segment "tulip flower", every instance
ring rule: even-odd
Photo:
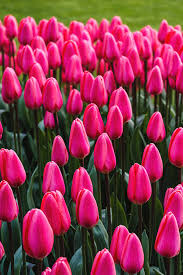
[[[25,251],[29,256],[40,260],[49,255],[51,251],[53,246],[54,238],[53,231],[45,215],[42,210],[38,209],[33,209],[29,211],[28,211],[26,215],[24,216],[23,225],[23,246]]]
[[[62,167],[63,166],[67,164],[69,156],[64,141],[61,136],[56,136],[54,139],[52,149],[51,160],[57,163],[58,165]]]
[[[36,78],[35,77],[31,77],[31,78],[27,80],[25,87],[24,94],[24,98],[26,107],[30,109],[39,109],[42,104],[42,95],[40,87],[38,82]]]
[[[73,21],[71,21],[69,28],[69,30],[70,34],[74,34],[78,36],[80,38],[82,33],[84,29],[84,24],[75,20]]]
[[[46,25],[45,30],[44,36],[46,43],[50,42],[51,41],[56,42],[58,38],[59,34],[58,29],[58,23],[56,18],[54,17],[53,17],[49,19]]]
[[[72,84],[78,84],[80,81],[83,74],[83,72],[80,57],[79,57],[76,55],[72,55],[69,59],[67,63],[65,71],[65,75],[66,81]]]
[[[82,79],[81,77],[80,89],[81,99],[85,102],[90,103],[90,97],[91,89],[93,84],[94,78],[92,74],[90,72],[86,71],[83,74]]]
[[[110,247],[110,252],[113,258],[115,263],[120,263],[122,252],[124,247],[125,241],[129,233],[128,229],[124,226],[122,225],[120,225],[116,227],[113,234]]]
[[[183,156],[182,152],[183,148],[183,128],[181,127],[180,127],[176,129],[175,130],[172,135],[169,145],[168,155],[169,157],[169,161],[174,165],[179,168],[182,168],[183,166]]]
[[[138,51],[134,48],[131,48],[128,53],[128,56],[127,56],[130,62],[133,72],[135,78],[140,76],[141,70],[142,72],[142,67]]]
[[[97,59],[95,51],[93,47],[92,46],[91,42],[88,41],[84,39],[80,41],[79,46],[80,54],[83,68],[85,68],[89,70],[89,71],[93,71],[96,67]]]
[[[182,82],[183,72],[183,65],[180,65],[178,69],[178,71],[176,77],[176,87],[177,91],[181,93],[182,95],[183,93],[183,86]]]
[[[73,201],[76,202],[77,197],[79,193],[82,189],[86,189],[93,193],[93,187],[91,179],[87,171],[84,167],[79,167],[74,173],[72,183],[71,192],[71,196]]]
[[[77,45],[76,42],[72,41],[73,40],[69,40],[65,42],[63,46],[62,55],[63,67],[66,68],[67,63],[69,60],[73,55],[77,55],[80,58],[79,50]]]
[[[134,80],[134,75],[131,64],[128,58],[124,56],[122,56],[114,62],[114,71],[116,79],[119,85],[125,86],[129,86]]]
[[[39,49],[35,49],[37,50],[34,50],[34,53],[36,61],[37,62],[40,64],[45,75],[49,74],[48,73],[48,60],[46,55],[44,51]]]
[[[116,271],[114,261],[111,254],[110,253],[105,247],[103,250],[98,252],[95,258],[92,266],[91,275],[100,275],[98,274],[107,275],[116,275]]]
[[[83,159],[89,154],[90,150],[90,146],[88,138],[82,121],[78,118],[77,118],[72,122],[69,140],[69,148],[70,154],[74,157],[79,159]]]
[[[55,70],[60,67],[61,63],[61,60],[58,48],[56,43],[52,42],[48,42],[50,43],[47,45],[48,56],[48,60],[49,68]]]
[[[54,129],[55,127],[55,122],[53,113],[47,111],[45,112],[44,121],[44,127],[50,129]],[[58,124],[58,121],[57,122]]]
[[[46,45],[44,39],[40,36],[38,35],[34,37],[33,38],[31,42],[31,47],[33,50],[33,51],[37,49],[40,49],[44,51],[45,53],[46,54],[47,54],[47,50]]]
[[[3,131],[3,129],[1,121],[0,122],[0,139],[2,139]]]
[[[143,39],[143,45],[144,43],[143,50],[143,59],[146,61],[151,58],[152,54],[152,50],[151,43],[148,37],[144,36]]]
[[[18,39],[20,43],[24,45],[29,44],[30,44],[34,35],[33,34],[33,30],[30,20],[28,18],[24,18],[20,21],[18,31]]]
[[[42,275],[46,275],[50,274],[51,275],[52,270],[48,267],[40,274]]]
[[[118,49],[116,41],[114,37],[111,33],[107,32],[106,32],[104,36],[103,47],[103,57],[106,61],[111,62],[112,62],[120,56],[119,49]]]
[[[130,101],[128,96],[125,90],[121,87],[120,88],[114,91],[113,92],[110,99],[109,104],[109,110],[112,106],[116,105],[118,106],[122,114],[123,118],[123,123],[125,123],[129,121],[131,119],[132,115],[132,109]]]
[[[104,81],[106,90],[108,94],[109,95],[113,94],[112,93],[116,88],[116,84],[113,72],[110,70],[108,71],[104,74]]]
[[[87,134],[88,136],[89,137],[93,139],[97,139],[99,135],[101,135],[104,131],[104,124],[101,115],[97,106],[93,102],[86,107],[86,108],[84,112],[83,121],[84,126]]]
[[[183,192],[179,190],[174,190],[176,191],[171,192],[168,198],[167,199],[165,206],[166,205],[164,212],[164,215],[168,213],[168,212],[172,212],[176,218],[179,229],[180,230],[182,230],[183,228],[183,214],[181,210],[183,207]]]
[[[65,193],[65,186],[62,174],[58,166],[54,161],[51,161],[47,163],[44,169],[43,177],[43,181],[42,190],[44,194],[49,191],[56,191],[56,190],[60,191],[63,196]]]
[[[150,94],[155,95],[162,93],[163,89],[163,82],[161,74],[161,72],[158,66],[157,65],[150,71],[147,83],[147,90]]]
[[[158,33],[158,38],[161,43],[164,43],[165,42],[165,38],[169,29],[169,27],[168,22],[164,19],[163,19],[160,25]]]
[[[46,81],[46,77],[40,64],[36,62],[36,63],[33,64],[30,70],[29,74],[29,78],[34,77],[36,78],[39,84],[40,89],[42,90]]]
[[[52,273],[50,274],[55,275],[63,274],[66,275],[72,275],[72,273],[68,262],[66,258],[62,257],[60,257],[60,259],[59,257],[55,263],[52,268]]]
[[[3,74],[2,81],[2,97],[5,102],[9,104],[13,103],[15,101],[20,98],[20,97],[22,93],[22,89],[20,83],[16,74],[14,70],[13,69],[8,67],[9,68],[6,68]]]
[[[152,193],[150,181],[147,173],[144,167],[136,163],[130,168],[129,175],[128,187],[127,191],[128,199],[132,202],[136,204],[143,204],[149,200],[151,196],[151,192]]]
[[[59,38],[56,42],[59,52],[61,58],[62,55],[62,51],[64,43],[64,38],[61,32],[59,35]]]
[[[156,66],[157,65],[160,69],[163,81],[164,80],[168,79],[167,78],[167,72],[164,65],[163,60],[161,57],[156,57],[154,61],[154,66]]]
[[[179,254],[180,250],[180,235],[178,225],[175,217],[172,212],[168,212],[163,218],[160,224],[156,238],[154,249],[162,256],[165,257],[170,258],[174,257]]]
[[[22,71],[25,73],[23,74],[28,74],[31,68],[35,61],[35,57],[32,49],[29,45],[28,45],[24,46],[24,47],[22,51],[21,58],[21,65]]]
[[[160,112],[155,112],[151,117],[148,124],[147,129],[147,135],[150,140],[155,143],[159,143],[159,142],[163,141],[166,135],[165,128],[162,116]]]
[[[104,174],[107,173],[111,172],[115,167],[116,165],[116,159],[112,143],[109,137],[106,133],[104,133],[100,135],[95,145],[94,152],[94,164],[97,170]]]
[[[159,180],[163,175],[163,163],[159,151],[156,146],[152,143],[148,145],[147,145],[144,150],[142,160],[142,165],[146,170],[148,174],[149,178],[151,182],[155,182]]]
[[[174,190],[174,188],[168,188],[165,193],[164,200],[164,208],[165,210],[168,199],[170,195]]]
[[[43,91],[43,105],[45,109],[46,110],[50,112],[54,113],[58,112],[61,108],[63,104],[63,100],[62,97],[58,83],[56,79],[51,77],[52,78],[48,78],[44,86]]]
[[[83,106],[83,102],[81,98],[80,92],[78,90],[74,89],[70,91],[66,107],[67,112],[72,115],[74,115],[72,116],[78,115],[82,112]]]
[[[58,236],[67,232],[70,226],[71,222],[71,220],[69,212],[63,196],[59,191],[54,191],[50,192],[47,192],[44,196],[42,200],[41,206],[41,210],[43,211],[47,218],[53,230],[53,233]]]
[[[108,97],[103,77],[99,75],[94,79],[92,87],[90,93],[90,100],[91,102],[96,104],[99,108],[106,104],[108,100]]]
[[[117,105],[115,105],[111,107],[108,113],[106,127],[106,133],[109,135],[110,139],[117,139],[121,137],[123,132],[123,117],[119,108]]]
[[[26,179],[26,174],[23,166],[19,158],[16,153],[12,150],[5,149],[1,149],[0,152],[0,167],[1,175],[2,179],[7,181],[12,187],[18,187],[24,183]]]
[[[1,242],[0,243],[0,262],[5,254],[4,248]]]
[[[17,203],[14,197],[13,192],[10,186],[7,181],[4,180],[0,182],[0,199],[1,203],[0,208],[0,219],[3,221],[10,222],[15,219],[18,215],[19,210],[18,207]]]
[[[139,272],[142,268],[144,264],[144,255],[142,246],[140,241],[134,232],[130,234],[129,233],[125,241],[122,253],[121,258],[120,264],[122,269],[126,272],[130,273],[131,274]]]
[[[77,196],[76,203],[76,216],[78,224],[81,225],[81,226],[89,229],[93,227],[98,223],[99,217],[98,209],[96,201],[93,195],[89,190],[85,189],[81,189],[81,190]],[[90,215],[87,214],[90,213]]]
[[[15,38],[18,34],[18,24],[16,18],[12,15],[6,15],[4,18],[4,25],[6,28],[6,33],[7,37],[11,40]]]

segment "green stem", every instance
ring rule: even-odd
[[[65,253],[64,240],[63,235],[60,235],[59,239],[60,237],[60,253],[61,257],[65,257]]]
[[[138,115],[140,115],[140,110],[141,112],[140,108],[140,104],[141,94],[141,87],[140,76],[138,79]]]
[[[62,66],[60,66],[59,69],[59,83],[60,89],[61,91],[62,78]]]
[[[21,150],[20,135],[19,121],[18,116],[18,104],[16,100],[14,103],[15,112],[16,126],[16,130],[18,138],[18,142],[19,156],[21,160]]]
[[[101,186],[100,177],[100,173],[97,169],[97,179],[98,193],[98,201],[99,215],[100,219],[102,219],[102,210],[101,195]]]
[[[138,210],[139,224],[139,238],[141,242],[142,239],[142,205],[138,205]]]
[[[181,98],[180,109],[180,115],[179,120],[180,118],[180,124],[182,128],[182,116],[183,102],[183,94],[181,94]]]
[[[86,268],[86,236],[87,232],[85,228],[83,227],[81,228],[82,232],[82,252],[83,266],[83,273],[81,274],[86,275],[87,275]]]
[[[55,254],[57,260],[60,256],[60,249],[59,236],[55,236]]]
[[[8,230],[9,234],[10,248],[11,262],[11,275],[14,275],[14,254],[13,239],[12,230],[11,223],[9,222],[7,222]]]
[[[2,48],[2,75],[4,73],[5,67],[5,59],[4,56],[5,58],[4,54],[4,50]]]
[[[156,223],[155,216],[155,211],[156,195],[156,182],[153,182],[152,185],[152,198],[151,213],[151,217],[150,232],[150,259],[151,259],[153,247],[154,234],[155,230]]]
[[[123,190],[125,190],[125,142],[124,129],[123,132],[121,139],[120,137],[121,145],[120,143],[121,151],[121,161],[122,177],[121,179],[122,185]],[[122,197],[123,199],[123,196]]]
[[[84,167],[84,158],[80,159],[80,166],[83,167]]]
[[[147,60],[145,60],[144,63],[144,69],[145,75],[144,90],[144,104],[146,110],[147,107],[147,93],[146,89],[147,79]]]
[[[165,119],[166,131],[168,128],[168,112],[169,98],[169,82],[167,77],[166,84],[167,88],[166,86],[167,90],[166,88],[166,99],[165,114]]]
[[[40,194],[42,195],[41,177],[41,167],[40,152],[40,146],[39,137],[38,122],[38,110],[36,110],[38,109],[34,110],[34,118],[35,122],[36,134],[37,152],[37,156],[38,168],[39,186],[40,190]]]
[[[58,117],[57,113],[54,113],[55,126],[56,130],[56,135],[59,135],[59,128],[58,121]]]
[[[181,180],[182,182],[181,177],[181,168],[177,168],[178,178],[178,184],[181,184]]]
[[[175,262],[174,268],[175,266],[175,273],[173,273],[178,275],[181,274],[181,254],[179,251],[179,253],[176,257],[175,255],[175,259],[174,262],[175,260],[174,264]],[[170,275],[170,273],[168,274]]]
[[[175,125],[177,129],[179,122],[179,120],[178,122],[179,114],[179,93],[176,89],[175,93],[175,97],[176,107],[176,118],[175,122],[176,120]]]
[[[137,115],[136,104],[136,77],[132,85],[132,89],[133,103],[133,107],[134,121],[134,129],[136,126],[136,119]]]
[[[49,158],[49,145],[48,134],[48,130],[46,127],[45,129],[46,143],[47,148],[46,152],[47,150],[47,155],[46,164],[48,162]]]
[[[9,104],[9,109],[11,120],[13,123],[13,129],[14,143],[15,152],[17,153],[17,148],[16,133],[16,125],[14,113],[14,108],[13,110],[12,104]]]
[[[96,255],[96,250],[94,238],[93,231],[92,227],[91,229],[88,229],[90,237],[91,245],[92,249],[93,261]]]
[[[21,234],[23,230],[23,214],[22,203],[21,199],[20,190],[18,186],[15,190],[16,190],[17,197],[19,208],[19,221],[21,229]],[[22,244],[22,252],[23,268],[23,274],[25,275],[27,274],[26,261],[26,256],[23,246],[23,242]]]
[[[170,121],[171,110],[172,100],[172,90],[170,86],[169,87],[169,92],[168,97],[169,95],[169,101],[168,114],[168,124]]]
[[[154,95],[154,112],[158,111],[157,110],[157,95]]]
[[[115,195],[114,207],[114,211],[116,219],[116,224],[113,225],[113,229],[114,228],[118,225],[118,218],[117,203],[117,194],[118,190],[117,179],[117,168],[116,166],[115,173],[115,187],[114,191]],[[117,140],[114,140],[114,147],[115,153],[117,156]]]
[[[170,258],[165,258],[166,270],[166,275],[170,275],[171,274],[170,271]],[[178,273],[174,273],[177,274],[178,275]]]
[[[43,264],[42,260],[37,260],[37,275],[41,275],[42,271],[42,264]]]
[[[57,76],[56,72],[56,68],[54,71],[53,69],[53,76],[56,80],[57,77],[55,76]]]
[[[109,244],[109,248],[110,246],[112,236],[112,232],[111,219],[111,211],[110,207],[111,209],[110,200],[110,193],[109,178],[109,174],[105,174],[105,178],[106,184],[105,182],[106,196],[107,209],[108,223],[108,228]]]

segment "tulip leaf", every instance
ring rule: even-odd
[[[14,255],[14,269],[15,275],[19,275],[20,273],[21,268],[22,264],[22,246],[20,246],[17,250]],[[11,263],[10,263],[8,271],[8,275],[12,274],[11,273]]]
[[[129,223],[128,229],[133,232],[134,232],[137,226],[138,222],[138,209],[137,205],[132,203],[131,205],[131,209],[129,222],[128,225]]]
[[[143,152],[146,145],[146,143],[141,131],[138,126],[136,128],[132,137],[130,145],[130,149],[131,157],[133,161],[134,162],[141,163],[142,157]]]
[[[83,264],[82,261],[82,250],[80,247],[74,254],[71,259],[70,263],[70,267],[72,272],[72,275],[82,275]]]
[[[120,224],[121,225],[125,225],[123,226],[128,227],[128,225],[126,215],[123,207],[119,200],[117,198],[117,209],[115,209],[115,203],[114,192],[111,197],[112,214],[113,223],[115,226],[113,227],[115,227]]]
[[[164,275],[164,273],[160,272],[160,270],[156,267],[152,266],[154,267],[150,267],[150,275]]]
[[[74,235],[74,251],[76,251],[81,247],[82,243],[81,233],[80,226],[78,226],[76,231]]]
[[[100,219],[98,223],[93,229],[94,239],[96,243],[97,247],[97,250],[101,250],[105,248],[105,247],[108,248],[108,235],[106,230],[101,220]]]
[[[144,230],[142,234],[142,245],[144,253],[144,266],[145,274],[148,275],[150,274],[149,259],[149,240],[147,234],[146,235],[146,230]]]
[[[90,173],[94,165],[94,152],[93,152],[90,157],[88,164],[88,170],[87,168],[88,173]]]
[[[31,178],[28,190],[27,191],[27,201],[29,209],[35,208],[35,205],[33,197],[33,187],[35,178],[37,175],[38,170],[38,166],[37,166],[34,171],[31,177]]]
[[[19,225],[18,218],[17,218],[11,222],[12,232],[13,239],[13,243],[14,251],[15,251],[20,247],[21,241],[20,227]],[[3,222],[2,224],[1,233],[2,243],[4,247],[5,252],[8,259],[9,260],[11,259],[10,252],[10,243],[9,238],[8,227],[6,222]]]

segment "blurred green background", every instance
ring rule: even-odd
[[[160,23],[163,18],[166,18],[171,25],[182,24],[183,18],[183,0],[103,0],[64,0],[25,0],[0,0],[0,7],[1,21],[5,15],[11,13],[19,20],[23,17],[25,17],[29,15],[34,17],[38,23],[41,18],[49,18],[54,15],[60,21],[67,25],[69,25],[70,20],[79,20],[85,23],[90,17],[93,17],[99,21],[104,17],[110,20],[115,15],[121,16],[123,23],[127,24],[133,31],[141,28],[145,25],[149,24],[153,27],[158,29]]]

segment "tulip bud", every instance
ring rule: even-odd
[[[45,75],[49,74],[48,73],[48,60],[46,55],[44,51],[39,49],[35,49],[37,50],[34,50],[34,54],[35,56],[36,62],[38,62],[41,66]]]
[[[71,21],[69,28],[70,34],[74,34],[78,36],[80,38],[82,33],[84,29],[84,24],[80,22],[73,20],[75,21]]]
[[[162,116],[160,112],[155,112],[151,117],[148,124],[147,129],[147,135],[149,139],[155,143],[156,143],[160,142],[164,140],[166,134],[165,129],[165,128]]]
[[[0,182],[0,202],[1,200],[0,209],[0,219],[3,221],[10,222],[15,219],[18,215],[19,210],[18,207],[17,203],[14,197],[13,192],[10,186],[7,181],[4,180]]]
[[[87,69],[89,69],[89,67],[91,71],[95,69],[97,61],[96,53],[91,44],[92,43],[84,39],[80,41],[79,46],[80,54],[82,62],[83,67]]]
[[[6,33],[7,37],[11,40],[17,36],[18,32],[18,24],[16,18],[12,15],[7,15],[6,17],[5,15],[4,21],[4,25],[6,28]]]
[[[88,138],[82,121],[78,118],[77,118],[72,122],[69,140],[69,150],[71,155],[76,158],[82,159],[86,157],[89,154],[90,150],[90,146]]]
[[[170,195],[174,190],[173,188],[168,188],[165,193],[164,200],[164,208],[165,210],[168,199]]]
[[[91,179],[88,173],[85,168],[81,167],[74,172],[72,183],[71,192],[71,196],[73,201],[76,202],[77,197],[79,193],[82,189],[86,189],[93,193],[93,187]]]
[[[6,68],[3,74],[2,79],[2,97],[5,102],[9,104],[12,103],[18,99],[19,99],[22,93],[22,89],[20,83],[16,74],[14,70],[13,69],[8,67],[9,68]]]
[[[116,227],[113,234],[110,247],[110,252],[113,258],[115,263],[120,263],[122,253],[125,241],[129,233],[128,229],[124,226],[122,225],[120,225]]]
[[[148,145],[147,145],[144,150],[142,160],[142,165],[146,170],[148,174],[149,178],[151,182],[155,182],[159,180],[163,175],[163,164],[160,153],[159,152],[156,146],[152,143]]]
[[[109,24],[108,20],[104,18],[104,20],[103,18],[99,26],[99,31],[98,36],[101,41],[103,41],[106,31],[107,33],[109,29]]]
[[[112,31],[114,30],[116,26],[118,26],[122,25],[122,21],[120,17],[118,16],[114,16],[111,21],[109,29],[110,29],[110,32],[114,32]]]
[[[90,103],[90,97],[91,89],[93,84],[94,78],[92,74],[90,72],[86,71],[83,74],[82,79],[81,77],[80,89],[81,99],[85,102]]]
[[[72,84],[78,84],[80,81],[82,77],[83,73],[83,71],[81,63],[80,57],[76,55],[72,55],[69,59],[66,66],[65,71],[65,75],[66,81]]]
[[[40,89],[42,90],[46,81],[46,78],[41,66],[39,63],[34,63],[30,70],[29,74],[29,78],[31,77],[35,77],[37,80],[39,84]]]
[[[84,112],[83,121],[84,126],[87,134],[88,136],[89,137],[93,139],[97,139],[99,135],[101,135],[104,131],[104,124],[101,115],[97,106],[93,102],[86,107],[86,108]]]
[[[41,19],[38,26],[38,33],[45,41],[45,32],[46,26],[48,22],[49,21],[45,19]]]
[[[43,275],[49,275],[50,274],[51,275],[52,270],[48,267],[40,274]]]
[[[169,60],[168,72],[168,76],[169,76],[174,79],[176,78],[177,74],[179,69],[182,64],[179,54],[177,52],[173,51],[171,56]]]
[[[143,45],[144,43],[143,50],[143,59],[147,60],[151,58],[152,56],[152,50],[151,43],[148,37],[143,37]]]
[[[103,77],[99,75],[94,79],[90,94],[90,100],[91,102],[96,104],[99,108],[106,104],[108,100],[108,98],[107,91],[106,91]]]
[[[59,257],[55,263],[52,268],[52,273],[50,274],[55,275],[63,274],[66,275],[72,275],[72,273],[68,262],[66,258],[62,257],[60,257],[60,259]]]
[[[162,93],[163,89],[163,82],[161,74],[161,72],[158,66],[157,65],[150,71],[146,87],[148,92],[153,95],[156,95]]]
[[[178,69],[177,75],[176,78],[176,90],[182,94],[183,94],[183,85],[182,81],[183,75],[183,65],[180,65]]]
[[[123,118],[123,123],[125,123],[129,121],[131,119],[132,115],[132,109],[130,101],[128,96],[125,90],[121,87],[120,88],[114,91],[113,92],[110,99],[109,104],[109,110],[112,106],[116,105],[118,106],[122,114]]]
[[[39,84],[36,78],[35,77],[31,77],[31,78],[27,80],[25,87],[24,94],[24,98],[26,107],[32,109],[39,109],[42,104],[42,94],[40,89]]]
[[[55,127],[55,121],[53,113],[47,111],[45,112],[44,121],[44,127],[50,129],[54,129]],[[58,121],[57,122],[58,124]]]
[[[180,235],[178,225],[175,217],[172,212],[168,212],[163,218],[160,224],[156,238],[154,249],[162,256],[165,257],[170,258],[174,257],[179,254],[180,250]]]
[[[18,39],[20,43],[24,45],[29,44],[31,43],[33,36],[33,31],[31,23],[27,18],[23,18],[20,22],[18,30]]]
[[[56,69],[60,67],[61,63],[61,59],[58,48],[56,43],[52,42],[49,42],[48,46],[47,44],[48,57],[48,61],[50,69],[56,70]]]
[[[165,42],[165,38],[167,34],[169,28],[168,23],[165,19],[163,19],[160,25],[158,33],[158,38],[161,43],[164,43]]]
[[[138,51],[140,57],[142,58],[144,49],[143,50],[144,45],[143,40],[143,36],[141,32],[139,31],[137,31],[133,33],[133,37]]]
[[[45,109],[46,110],[53,113],[58,112],[61,108],[63,104],[63,101],[60,89],[58,83],[56,79],[51,77],[52,78],[48,78],[44,86],[43,91],[43,105]]]
[[[108,71],[104,74],[104,79],[106,91],[107,91],[108,95],[111,95],[112,93],[116,88],[116,84],[113,72],[110,70]]]
[[[79,91],[75,89],[74,89],[70,91],[66,107],[67,112],[72,115],[74,115],[72,116],[78,115],[82,112],[83,106],[83,101],[81,100],[81,96]]]
[[[26,174],[23,166],[19,158],[15,152],[11,149],[10,150],[1,148],[3,149],[0,150],[0,167],[1,175],[2,179],[7,181],[12,187],[17,187],[21,185],[25,182],[26,178]]]
[[[62,174],[58,166],[54,161],[51,161],[47,163],[44,169],[43,177],[43,181],[42,190],[44,194],[47,192],[52,191],[56,191],[56,190],[60,191],[63,196],[65,193],[65,186]]]
[[[105,247],[103,250],[98,252],[95,257],[94,260],[92,267],[91,274],[92,275],[116,275],[116,271],[114,261],[111,254],[110,253]]]
[[[99,217],[98,209],[96,201],[93,195],[90,191],[86,189],[82,189],[79,193],[76,200],[76,216],[78,224],[82,226],[83,227],[88,228],[88,229],[93,227],[98,223]],[[87,214],[90,213],[90,215]]]
[[[103,55],[103,42],[101,40],[97,40],[95,47],[96,55],[99,60],[102,59]]]
[[[129,175],[128,186],[127,191],[127,195],[129,200],[134,203],[140,205],[145,203],[150,199],[152,191],[151,186],[151,184],[147,173],[144,167],[136,163],[130,168]]]
[[[102,173],[108,173],[112,171],[116,166],[116,159],[112,143],[109,137],[106,133],[104,133],[100,135],[95,145],[94,152],[94,164],[97,170],[101,172]]]
[[[129,273],[131,274],[139,272],[142,268],[144,264],[144,256],[143,249],[141,243],[139,239],[136,235],[135,233],[132,233],[128,235],[125,241],[121,257],[121,261],[120,263],[121,267],[124,271]]]
[[[121,52],[123,56],[127,56],[128,53],[131,48],[135,48],[136,46],[132,33],[129,31],[125,33],[122,46],[121,51]]]
[[[131,48],[128,53],[128,56],[127,56],[130,62],[134,75],[134,77],[139,77],[142,70],[141,60],[140,59],[138,51],[134,48]]]
[[[106,130],[106,132],[109,136],[111,140],[120,138],[123,132],[123,117],[121,112],[118,106],[117,105],[113,105],[109,110],[107,117]]]
[[[1,121],[0,122],[0,139],[2,139],[3,129]]]
[[[38,209],[33,209],[29,211],[28,211],[23,220],[23,238],[22,236],[23,245],[25,252],[31,257],[38,259],[42,259],[50,254],[51,251],[53,246],[54,240],[53,230],[52,229],[45,215],[42,210]]]
[[[154,66],[156,66],[157,65],[160,69],[163,80],[166,80],[167,76],[167,72],[164,65],[163,60],[161,57],[156,57],[154,61]]]
[[[69,156],[68,155],[67,149],[63,140],[61,136],[56,136],[54,139],[52,149],[51,160],[57,163],[57,165],[61,166],[65,166],[63,165],[67,164]]]
[[[21,67],[24,73],[27,74],[28,74],[31,68],[35,61],[34,53],[33,52],[32,48],[28,45],[24,46],[24,47],[22,51],[21,60]]]
[[[104,36],[103,47],[103,57],[106,61],[111,62],[112,62],[116,59],[119,58],[120,54],[117,44],[114,37],[111,33],[107,32],[106,32]]]
[[[34,37],[33,38],[31,42],[31,47],[33,50],[33,51],[37,49],[40,49],[44,51],[45,53],[46,54],[47,54],[47,50],[44,39],[40,36],[38,35]]]
[[[4,248],[1,242],[0,243],[0,261],[1,261],[5,253]]]
[[[128,58],[124,56],[122,56],[114,62],[114,71],[116,79],[119,85],[125,86],[129,86],[134,80],[134,75],[130,62]]]
[[[43,211],[47,218],[53,230],[53,233],[58,236],[67,232],[70,226],[71,222],[71,220],[69,212],[63,196],[62,195],[59,191],[53,191],[51,192],[47,192],[44,196],[42,200],[41,206],[41,210]]]
[[[172,135],[169,145],[168,155],[169,157],[169,161],[174,165],[179,168],[182,168],[183,166],[183,156],[182,152],[183,148],[183,128],[181,127],[180,127],[176,129],[175,130]]]
[[[107,72],[109,68],[109,66],[107,62],[104,62],[106,61],[102,58],[98,64],[97,71],[97,75],[99,75],[104,76],[105,72]]]
[[[59,38],[56,43],[59,51],[60,57],[62,56],[62,52],[64,43],[64,38],[61,32],[59,35]]]
[[[58,38],[59,34],[58,29],[58,23],[56,18],[55,17],[51,17],[53,18],[50,18],[46,25],[45,30],[44,38],[45,38],[46,43],[50,42],[51,41],[56,42]]]
[[[66,68],[67,63],[71,56],[72,57],[73,55],[77,55],[80,58],[79,50],[77,45],[76,42],[72,41],[73,40],[69,40],[65,42],[63,48],[62,52],[62,56],[63,64],[64,68]]]

